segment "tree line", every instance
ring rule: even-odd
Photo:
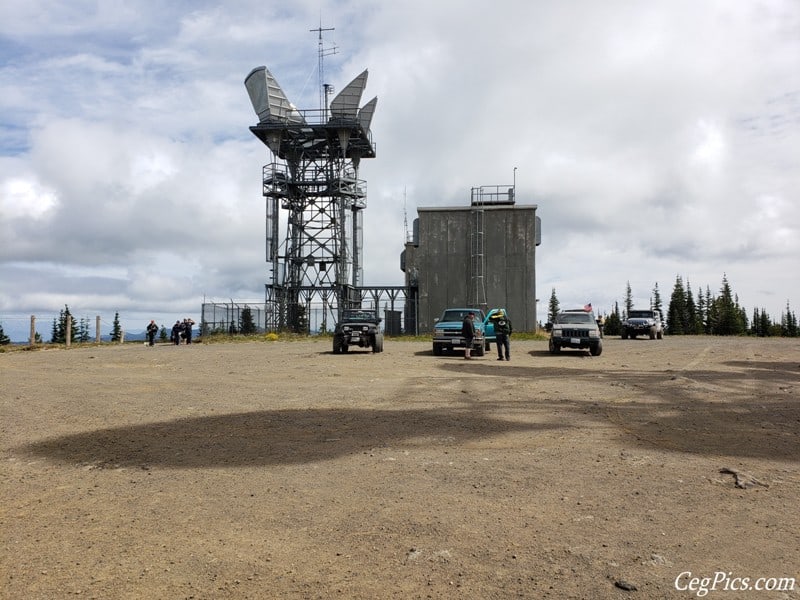
[[[763,309],[754,308],[751,318],[724,274],[718,294],[713,294],[709,286],[694,293],[688,279],[684,282],[683,276],[677,275],[667,308],[665,312],[657,281],[651,291],[649,308],[660,312],[665,321],[665,332],[669,335],[740,335],[796,337],[800,336],[797,317],[787,301],[785,310],[776,321]],[[621,335],[622,323],[633,308],[633,290],[627,281],[623,310],[616,301],[610,314],[605,317],[604,332],[610,335]],[[548,321],[553,322],[561,307],[553,287],[548,308]]]

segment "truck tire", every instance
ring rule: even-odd
[[[473,347],[473,350],[476,356],[480,357],[484,356],[485,352],[483,343]]]
[[[592,356],[601,356],[603,347],[601,342],[597,342],[597,343],[590,346],[590,352]]]
[[[383,340],[384,342],[383,334],[377,333],[379,334],[375,334],[373,344],[373,353],[379,353],[383,351]]]
[[[436,356],[441,356],[443,352],[442,346],[441,344],[433,343],[433,354]]]
[[[335,336],[334,335],[333,342],[333,354],[337,354],[341,353],[341,347],[340,340]]]
[[[553,339],[551,338],[549,342],[549,350],[551,354],[556,354],[560,352],[560,347],[558,344],[554,343]]]

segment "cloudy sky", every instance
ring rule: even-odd
[[[325,80],[339,90],[366,67],[370,74],[364,99],[379,96],[372,129],[378,157],[361,164],[369,191],[365,222],[365,284],[402,285],[399,258],[405,238],[404,213],[410,225],[418,206],[467,205],[472,186],[512,184],[516,167],[517,203],[537,205],[543,226],[536,261],[541,312],[554,287],[562,305],[592,304],[603,311],[622,301],[629,281],[637,304],[647,304],[656,282],[666,303],[678,275],[693,287],[718,291],[724,274],[748,311],[763,307],[777,320],[788,302],[800,310],[800,4],[795,1],[624,0],[551,2],[542,0],[456,1],[303,0],[294,2],[109,0],[100,1],[3,0],[0,9],[0,320],[13,339],[26,339],[30,314],[46,320],[38,329],[48,340],[51,318],[67,303],[76,317],[100,316],[109,324],[118,310],[126,330],[141,331],[150,317],[167,324],[187,315],[198,321],[202,300],[263,300],[266,275],[261,167],[270,160],[268,150],[247,129],[258,122],[242,81],[254,66],[267,65],[298,108],[319,107],[317,26],[336,28],[326,34]]]

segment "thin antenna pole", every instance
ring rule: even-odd
[[[405,239],[404,242],[407,243],[410,241],[408,226],[407,220],[406,199],[406,189],[404,186],[404,200],[403,204],[404,222]]]
[[[323,113],[324,119],[327,120],[327,98],[329,91],[332,87],[325,84],[324,79],[324,56],[335,54],[337,49],[336,46],[326,49],[324,48],[323,39],[323,31],[334,31],[336,28],[323,28],[322,23],[320,18],[320,24],[318,28],[309,30],[309,32],[318,32],[318,70],[319,82],[320,104],[320,109]]]

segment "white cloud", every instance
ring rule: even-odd
[[[326,35],[326,79],[338,90],[366,67],[371,72],[365,98],[380,97],[372,128],[378,157],[361,165],[370,190],[365,220],[365,274],[368,285],[400,284],[404,202],[410,227],[418,206],[467,204],[472,186],[509,184],[516,175],[518,202],[539,204],[544,240],[538,251],[538,294],[545,302],[553,286],[565,302],[610,308],[629,280],[640,302],[646,302],[656,281],[666,300],[677,275],[716,292],[725,272],[746,307],[762,306],[777,318],[787,302],[800,303],[800,282],[785,275],[798,270],[800,215],[800,10],[795,2],[585,2],[567,4],[505,0],[491,5],[457,2],[298,2],[294,4],[175,2],[154,11],[144,2],[69,3],[13,0],[0,6],[0,30],[7,59],[0,69],[0,206],[5,246],[0,255],[1,311],[56,310],[68,300],[104,312],[121,309],[190,314],[205,295],[219,299],[262,297],[266,273],[260,172],[269,152],[247,129],[256,122],[242,82],[252,67],[267,64],[294,103],[304,109],[317,107],[317,25],[337,28]]]

